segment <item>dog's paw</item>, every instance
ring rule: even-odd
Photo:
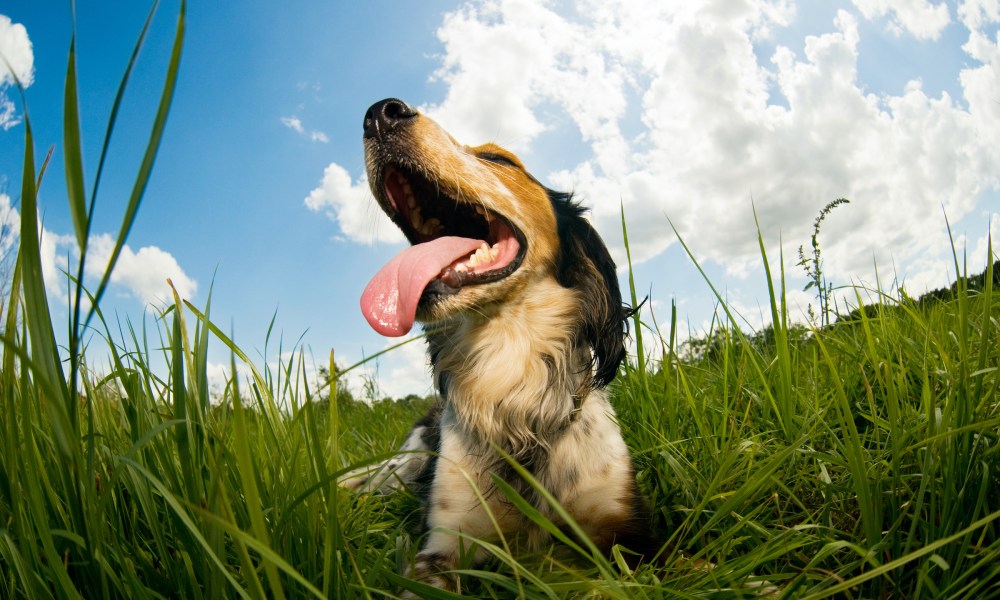
[[[378,493],[387,494],[397,489],[402,484],[397,473],[402,465],[402,461],[395,459],[381,463],[362,467],[351,471],[338,478],[338,485],[348,490],[360,493]]]
[[[459,588],[457,578],[447,573],[453,566],[442,553],[431,552],[421,552],[416,557],[414,564],[403,572],[404,577],[445,591],[458,592]],[[405,591],[400,598],[418,598],[413,592]]]
[[[371,481],[373,472],[369,466],[364,468],[353,470],[338,478],[337,482],[338,486],[354,492],[369,491],[367,488]]]

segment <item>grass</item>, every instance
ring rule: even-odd
[[[488,546],[491,564],[461,570],[465,593],[488,598],[729,598],[752,594],[746,583],[766,577],[789,598],[1000,598],[1000,317],[990,269],[982,289],[969,290],[961,278],[952,300],[925,303],[892,298],[828,327],[813,330],[790,325],[784,307],[784,273],[768,273],[774,326],[760,333],[744,332],[724,318],[697,344],[677,346],[675,312],[663,327],[635,320],[661,343],[641,347],[612,387],[615,404],[664,543],[664,565],[627,569],[622,549],[609,558],[563,544],[534,555],[512,556],[503,543]],[[92,297],[74,282],[68,347],[58,348],[41,273],[35,201],[46,161],[37,169],[30,120],[26,115],[21,240],[3,327],[0,394],[0,598],[211,598],[390,597],[409,586],[430,597],[453,597],[403,580],[397,574],[416,551],[406,529],[418,521],[412,496],[349,495],[334,484],[339,473],[394,450],[425,401],[358,403],[335,385],[311,388],[301,361],[258,369],[210,318],[211,299],[201,308],[179,300],[156,319],[135,323],[106,320],[99,303],[108,273]],[[89,199],[86,195],[76,112],[75,60],[71,51],[65,98],[66,195],[84,256],[106,151],[129,72],[122,79]],[[169,109],[184,32],[183,4],[158,112],[117,243],[122,247],[138,211]],[[221,343],[249,377],[231,379],[216,399],[207,388],[207,346]],[[91,369],[86,359],[86,347],[111,357],[109,368]],[[683,557],[711,560],[715,569],[698,569]],[[552,525],[522,506],[544,528]]]

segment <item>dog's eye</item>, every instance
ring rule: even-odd
[[[520,168],[518,164],[508,157],[504,155],[495,153],[484,153],[479,155],[480,159],[499,165],[512,167],[516,168]]]

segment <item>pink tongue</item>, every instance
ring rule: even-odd
[[[361,297],[361,309],[369,324],[382,335],[396,337],[404,335],[412,328],[419,300],[426,286],[441,273],[443,269],[458,259],[467,256],[479,248],[484,241],[452,236],[446,236],[405,249],[382,268],[367,285]]]

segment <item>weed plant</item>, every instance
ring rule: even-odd
[[[571,542],[531,555],[511,555],[503,540],[485,546],[494,560],[460,570],[465,595],[488,598],[730,598],[753,595],[764,578],[778,588],[774,594],[791,598],[1000,598],[1000,322],[991,266],[981,289],[969,290],[961,278],[952,300],[928,303],[889,298],[830,326],[812,330],[788,324],[782,273],[768,274],[773,325],[759,334],[740,330],[731,315],[714,324],[702,343],[677,347],[675,310],[664,327],[634,319],[660,343],[637,348],[611,391],[664,547],[658,560],[630,570],[620,547],[609,558]],[[210,318],[210,304],[198,308],[179,299],[153,322],[108,321],[99,306],[113,263],[92,296],[81,286],[82,263],[73,284],[68,348],[58,348],[41,273],[37,217],[37,186],[52,185],[37,166],[30,119],[26,113],[20,244],[3,326],[0,383],[0,590],[1,598],[391,598],[407,587],[433,599],[457,596],[403,580],[397,574],[416,552],[407,529],[419,520],[412,496],[349,495],[334,483],[345,470],[388,455],[426,405],[425,401],[358,403],[336,385],[312,386],[300,359],[258,369]],[[85,192],[76,103],[75,59],[71,47],[66,83],[64,127],[65,186],[83,263],[104,159],[129,72],[122,78],[89,198]],[[117,243],[121,249],[137,214],[172,98],[185,28],[182,3],[160,105]],[[210,342],[230,349],[232,377],[216,398],[207,389],[207,348]],[[511,502],[558,537],[574,525],[553,526],[501,485]],[[108,369],[91,370],[84,349],[111,356]]]

